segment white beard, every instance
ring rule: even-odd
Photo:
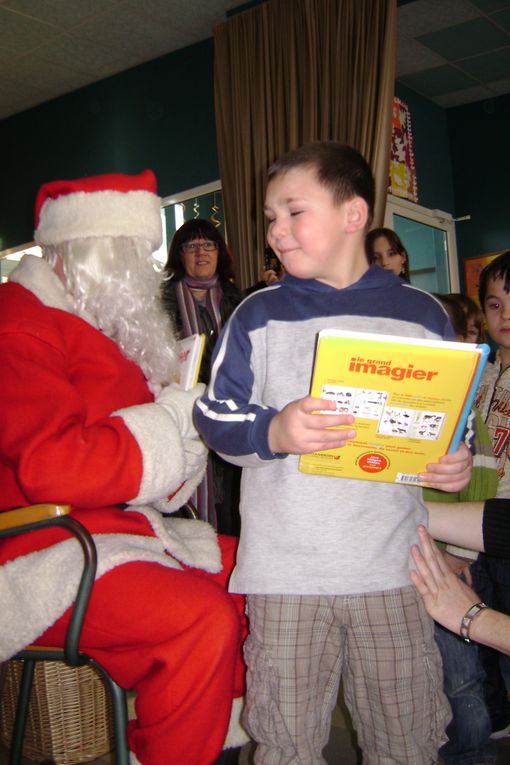
[[[161,300],[161,287],[162,275],[155,270],[150,244],[145,240],[121,237],[92,237],[67,242],[57,247],[44,248],[46,257],[55,264],[56,256],[61,258],[66,288],[74,302],[76,313],[102,331],[116,342],[126,356],[140,366],[154,393],[175,379],[177,366],[176,340],[171,320],[164,311]]]

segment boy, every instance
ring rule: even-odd
[[[477,394],[476,404],[487,425],[491,437],[498,468],[499,481],[497,497],[510,498],[510,294],[510,251],[506,251],[490,262],[482,271],[479,284],[479,301],[485,316],[489,337],[498,347],[494,363],[486,366]],[[486,689],[487,704],[492,721],[493,738],[500,738],[510,732],[510,703],[508,699],[510,688],[510,658],[484,647],[480,652],[480,658],[487,676]],[[498,610],[510,615],[510,562],[490,555],[480,555],[473,567],[473,586],[484,600]]]
[[[284,156],[270,168],[265,210],[269,223],[267,241],[283,263],[287,274],[280,282],[252,295],[237,308],[218,343],[209,390],[195,408],[198,426],[210,446],[243,467],[241,508],[242,526],[237,562],[230,584],[231,591],[247,593],[251,634],[246,645],[249,685],[245,722],[257,744],[255,763],[316,765],[325,762],[322,756],[342,673],[346,698],[367,763],[384,762],[433,763],[450,710],[442,693],[441,665],[434,643],[432,626],[409,579],[409,544],[416,539],[416,525],[427,520],[419,488],[300,474],[299,454],[340,446],[355,435],[353,416],[313,413],[321,409],[334,409],[334,402],[308,397],[317,330],[328,327],[436,338],[452,333],[446,315],[435,299],[378,267],[368,268],[363,241],[373,213],[374,183],[369,166],[356,150],[333,142],[307,145]],[[438,488],[457,490],[470,479],[470,454],[462,448],[420,476]],[[330,430],[332,425],[345,425],[344,430]]]

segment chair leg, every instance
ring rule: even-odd
[[[129,750],[127,740],[127,727],[128,719],[126,691],[118,685],[104,669],[92,659],[89,663],[101,674],[107,685],[109,690],[112,706],[112,712],[114,733],[116,746],[116,761],[117,765],[129,765],[130,759]]]
[[[31,692],[35,667],[35,661],[26,658],[23,662],[23,667],[15,718],[9,755],[9,765],[18,765],[21,763],[23,742],[26,725]]]

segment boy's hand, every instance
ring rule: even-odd
[[[427,472],[418,474],[419,481],[426,483],[428,487],[441,490],[448,492],[453,492],[460,491],[468,485],[471,479],[473,458],[471,453],[465,444],[461,443],[457,451],[446,455],[440,458],[439,462],[427,465]]]
[[[309,396],[289,403],[272,419],[268,434],[270,449],[275,453],[300,454],[306,454],[317,451],[343,447],[347,440],[354,438],[356,433],[353,429],[331,430],[332,426],[345,426],[354,424],[354,416],[345,414],[320,414],[319,410],[335,410],[335,402],[330,400],[315,398]]]

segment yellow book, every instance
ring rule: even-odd
[[[178,346],[177,350],[178,356],[178,371],[177,382],[183,390],[189,390],[197,384],[205,343],[205,334],[193,334],[178,341]]]
[[[435,462],[446,453],[456,450],[463,436],[478,384],[490,350],[489,346],[446,341],[437,341],[379,334],[324,330],[319,332],[310,391],[312,396],[336,401],[336,413],[354,414],[356,437],[341,448],[301,455],[299,470],[305,473],[396,483],[419,485],[417,474],[424,471],[428,463]]]

